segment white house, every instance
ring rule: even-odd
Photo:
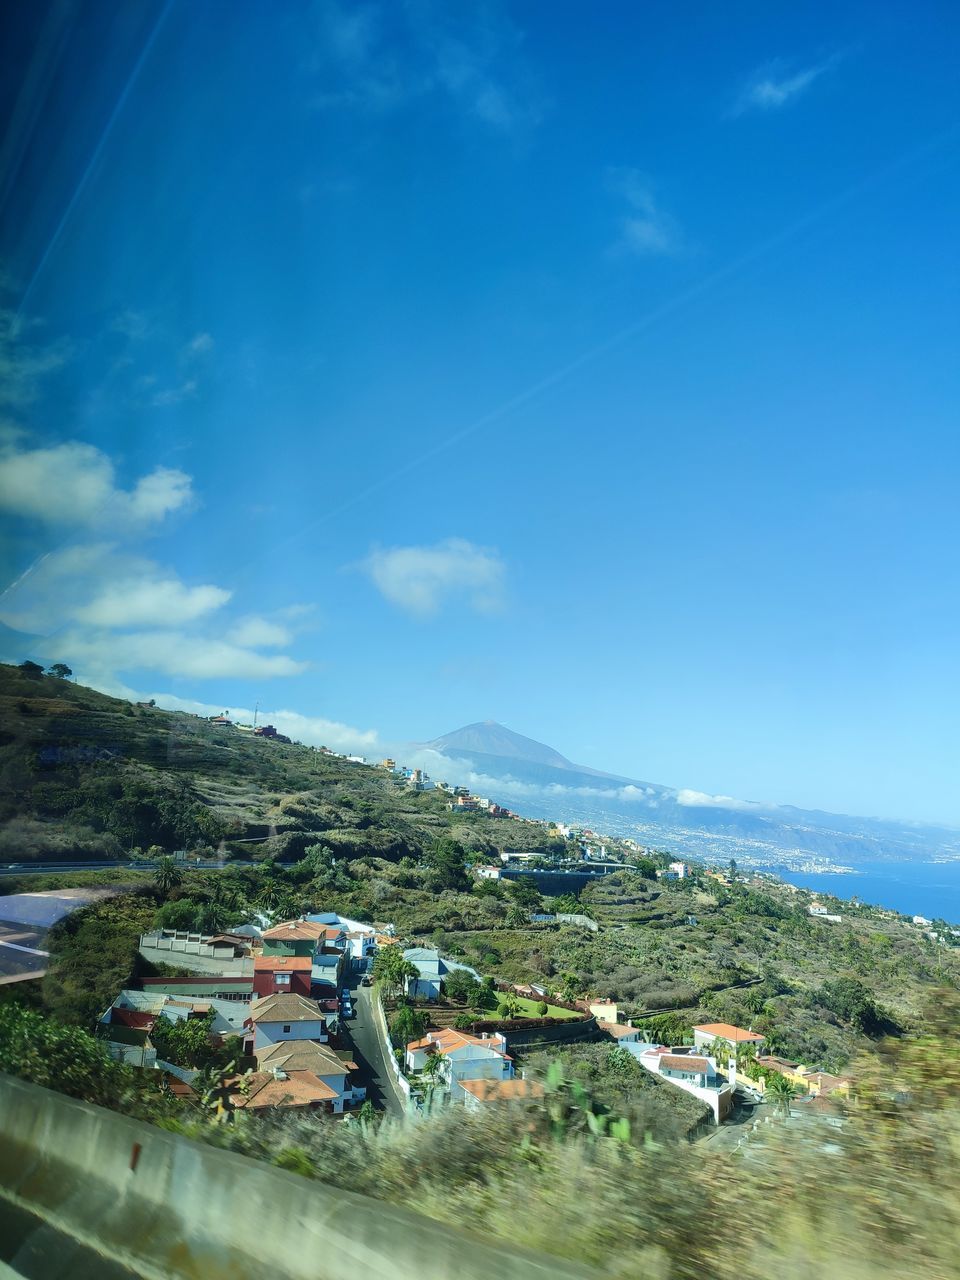
[[[717,1024],[702,1024],[693,1028],[694,1045],[696,1049],[711,1048],[716,1040],[726,1041],[734,1053],[740,1044],[755,1044],[758,1048],[765,1043],[765,1036],[724,1023]]]
[[[422,1040],[407,1043],[405,1060],[408,1071],[422,1071],[431,1055],[439,1056],[441,1063],[437,1079],[445,1086],[451,1100],[464,1101],[464,1082],[483,1080],[498,1081],[511,1079],[513,1075],[513,1062],[506,1053],[504,1037],[495,1034],[485,1037],[475,1036],[449,1029],[429,1032]]]
[[[253,1001],[247,1021],[252,1040],[252,1050],[254,1054],[278,1042],[307,1040],[320,1043],[328,1041],[328,1034],[326,1020],[317,1002],[297,994],[276,994]]]
[[[709,1106],[716,1125],[726,1118],[732,1108],[736,1081],[734,1072],[729,1079],[723,1079],[718,1073],[715,1058],[684,1047],[673,1049],[663,1046],[628,1043],[624,1045],[646,1070],[661,1077],[664,1081],[697,1097]]]

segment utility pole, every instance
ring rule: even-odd
[[[259,702],[257,701],[255,705],[255,710],[253,726],[255,730],[257,726],[258,711],[259,709]]]

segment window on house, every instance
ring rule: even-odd
[[[287,1024],[283,1026],[283,1033],[290,1033],[291,1029],[291,1024]]]
[[[274,975],[276,985],[289,985],[291,980],[289,974],[279,973]]]

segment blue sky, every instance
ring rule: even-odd
[[[96,1],[6,12],[0,222],[3,298],[0,619],[99,687],[213,706],[297,711],[298,737],[367,749],[433,737],[472,720],[494,718],[596,768],[704,792],[870,814],[957,822],[958,635],[958,14],[953,4],[690,5],[681,19],[670,6],[342,4],[120,6]]]

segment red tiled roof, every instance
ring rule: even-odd
[[[159,1015],[151,1012],[119,1008],[114,1007],[111,1012],[110,1025],[118,1025],[138,1029],[152,1030],[156,1020]]]
[[[660,1057],[660,1066],[671,1070],[686,1071],[703,1074],[709,1073],[710,1065],[707,1058],[693,1055],[673,1054],[665,1054]]]

